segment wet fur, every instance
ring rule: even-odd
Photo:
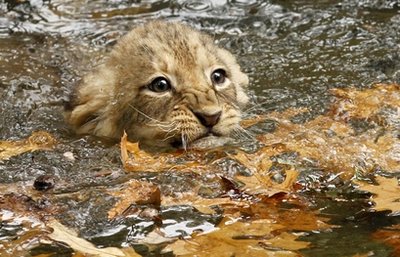
[[[248,78],[241,70],[234,57],[227,51],[216,46],[210,37],[183,24],[155,21],[136,28],[120,39],[104,63],[83,78],[80,84],[76,87],[66,108],[66,120],[78,134],[93,134],[101,137],[120,138],[125,130],[130,139],[153,145],[169,144],[180,140],[185,145],[209,133],[221,136],[229,136],[240,128],[239,123],[241,114],[240,109],[247,103],[248,98],[244,91],[248,84]],[[170,92],[160,94],[150,91],[147,87],[153,79],[159,76],[164,76],[169,80],[173,88]],[[202,125],[196,117],[193,112],[214,113],[219,110],[223,111],[219,121],[211,130]],[[219,67],[226,71],[228,80],[222,89],[214,86],[210,78],[212,72]]]

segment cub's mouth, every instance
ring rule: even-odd
[[[201,136],[190,142],[185,142],[185,144],[184,144],[182,139],[177,139],[173,141],[170,143],[172,147],[180,149],[205,149],[218,147],[233,143],[235,141],[231,137],[223,136],[217,133],[209,131],[209,132],[204,134]]]

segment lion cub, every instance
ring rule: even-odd
[[[78,134],[93,134],[101,137],[120,138],[125,130],[130,139],[148,145],[180,145],[186,148],[192,142],[208,135],[223,136],[232,136],[240,131],[241,108],[249,101],[244,89],[248,84],[248,77],[242,72],[234,57],[227,51],[216,46],[210,37],[183,24],[158,21],[154,21],[136,28],[120,39],[106,60],[93,71],[85,76],[82,81],[75,89],[66,108],[66,119]]]

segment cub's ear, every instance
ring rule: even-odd
[[[109,106],[113,98],[113,89],[116,83],[115,74],[104,66],[100,66],[97,70],[85,76],[81,82],[76,86],[70,97],[70,101],[65,104],[65,118],[66,120],[78,134],[94,134],[100,136],[109,136],[109,133],[105,133],[106,131],[115,130],[113,123],[107,121],[107,117],[113,115],[107,115],[109,110]],[[101,126],[107,124],[106,128]]]

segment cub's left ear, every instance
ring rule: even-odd
[[[70,98],[70,101],[65,106],[65,119],[78,134],[93,134],[98,136],[111,137],[116,133],[115,122],[114,120],[116,116],[111,113],[110,108],[113,97],[114,85],[116,82],[115,76],[109,67],[101,66],[98,69],[85,76],[82,81],[78,84]]]

